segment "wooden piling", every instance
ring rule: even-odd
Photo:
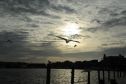
[[[115,81],[115,71],[113,71],[113,78]]]
[[[120,70],[119,75],[119,77],[122,77],[122,72]]]
[[[124,78],[126,76],[126,72],[124,70],[123,75]]]
[[[50,79],[51,79],[50,75],[51,73],[51,69],[48,63],[47,65],[47,75],[46,80],[46,84],[50,84]]]
[[[103,74],[103,84],[105,84],[105,72],[106,71],[102,70]]]
[[[119,72],[118,70],[117,75],[118,79],[120,77]]]
[[[108,69],[108,81],[110,81],[110,71]]]
[[[90,71],[88,71],[88,84],[90,84]]]
[[[98,70],[98,84],[100,84],[100,70]]]
[[[123,71],[123,77],[125,77],[125,71]]]
[[[75,71],[74,66],[71,71],[71,84],[74,84],[74,73]]]

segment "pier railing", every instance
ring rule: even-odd
[[[116,82],[116,78],[124,77],[126,73],[125,72],[126,70],[122,70],[119,68],[118,70],[118,67],[113,67],[115,68],[111,67],[103,66],[99,65],[94,67],[95,66],[85,67],[80,66],[80,67],[73,64],[68,66],[66,64],[66,67],[61,65],[62,66],[54,66],[54,65],[50,63],[49,62],[45,68],[47,69],[46,84],[50,84],[51,83],[50,79],[51,81],[51,69],[71,69],[71,84],[74,84],[74,80],[75,70],[80,69],[78,70],[83,70],[88,73],[88,75],[87,79],[88,77],[87,84],[91,84],[90,80],[91,82],[91,76],[90,78],[91,74],[91,71],[95,70],[96,72],[97,70],[98,84],[105,84],[105,80],[106,80],[105,76],[105,72],[109,73],[108,74],[107,78],[109,78],[107,80],[112,83],[109,84],[118,84]],[[113,79],[111,79],[111,72],[113,75]]]

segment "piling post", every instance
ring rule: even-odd
[[[98,70],[98,84],[100,84],[100,70]]]
[[[120,70],[119,75],[119,77],[122,77],[122,72]]]
[[[103,71],[103,84],[105,84],[105,73],[103,69],[102,73]]]
[[[113,72],[113,78],[115,81],[115,69]]]
[[[125,71],[123,71],[123,77],[125,77]]]
[[[125,72],[123,71],[122,75],[123,73],[123,77],[125,77]]]
[[[119,71],[117,71],[117,76],[119,79],[120,74],[119,76]]]
[[[73,66],[71,72],[71,84],[74,84],[74,74],[75,70]]]
[[[88,84],[90,84],[90,71],[88,71]]]
[[[46,80],[46,84],[50,84],[50,81],[51,77],[50,76],[51,72],[51,68],[49,64],[47,64],[47,73]]]
[[[110,71],[108,69],[108,81],[110,81]]]

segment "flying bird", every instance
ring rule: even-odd
[[[77,47],[76,43],[74,46],[75,47]]]
[[[55,37],[62,39],[63,41],[64,39],[66,43],[68,43],[72,41],[72,42],[81,43],[79,41],[68,39],[63,37],[57,36]]]
[[[12,40],[7,39],[9,40],[5,41],[8,43],[12,43]]]

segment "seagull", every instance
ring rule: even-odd
[[[70,41],[78,43],[81,43],[78,41],[69,39],[58,36],[55,37],[62,39],[63,41],[64,39],[66,43],[69,43]]]
[[[76,43],[74,46],[75,47],[77,47]]]
[[[7,39],[9,40],[5,41],[8,43],[12,43],[12,40]]]

